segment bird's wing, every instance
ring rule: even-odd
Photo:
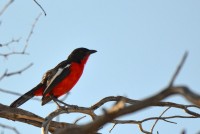
[[[70,65],[67,61],[63,61],[54,68],[48,71],[47,72],[43,77],[43,82],[45,82],[46,86],[46,87],[43,93],[43,97],[44,97],[49,93],[51,92],[53,88],[67,76],[70,72],[70,67],[71,63]]]

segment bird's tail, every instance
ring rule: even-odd
[[[13,102],[10,106],[11,107],[15,108],[20,106],[24,103],[30,99],[35,96],[35,92],[40,89],[41,89],[43,85],[44,84],[40,83],[38,85],[31,90],[26,93]]]

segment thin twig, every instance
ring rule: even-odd
[[[114,101],[117,102],[121,100],[124,100],[126,103],[133,104],[133,105],[139,102],[140,102],[140,101],[127,98],[128,97],[120,96],[109,96],[107,97],[106,97],[102,99],[101,100],[90,107],[91,109],[95,110],[102,106],[103,105],[108,102]]]
[[[164,113],[168,111],[171,107],[169,107],[163,111],[157,120],[156,120],[151,129],[151,133],[153,133],[154,128],[159,120],[159,118],[161,118],[164,114]]]
[[[168,116],[170,117],[154,117],[146,118],[140,121],[139,122],[143,123],[147,121],[154,120],[162,120],[169,123],[176,124],[178,123],[171,121],[170,121],[166,119],[171,119],[175,117],[171,116]],[[180,118],[193,118],[196,116],[182,116]],[[195,117],[198,118],[200,117]],[[178,118],[180,117],[176,117]]]
[[[140,120],[116,120],[116,119],[110,122],[110,123],[117,124],[140,124],[144,123],[148,121],[154,120],[158,120],[156,119],[161,120],[169,123],[176,124],[178,123],[167,120],[170,119],[174,118],[174,116],[169,116],[167,117],[151,117]],[[191,116],[178,116],[180,117],[176,116],[178,118],[200,118],[200,115],[199,117]]]
[[[114,125],[112,127],[109,131],[109,133],[111,133],[113,129],[114,129],[117,124],[118,123],[114,123]]]
[[[73,124],[78,124],[76,123],[87,116],[83,116],[75,120]]]
[[[3,78],[7,77],[18,74],[20,74],[29,68],[34,64],[32,63],[29,64],[29,65],[24,68],[14,72],[9,72],[8,74],[8,70],[5,70],[4,74],[0,77],[0,82]]]
[[[7,4],[6,2],[6,5],[2,8],[0,12],[0,16],[4,13],[7,8],[15,1],[13,0],[9,0]]]
[[[29,44],[29,40],[30,40],[36,25],[38,21],[42,14],[41,12],[36,18],[32,25],[31,29],[26,39],[24,47],[21,51],[16,51],[18,52],[14,51],[7,53],[0,53],[0,56],[2,56],[6,58],[11,55],[17,55],[15,54],[23,55],[28,54],[26,51],[27,48]],[[15,40],[13,41],[13,40],[10,42],[8,43],[15,42],[17,42]],[[4,45],[2,44],[0,44],[0,47]]]
[[[38,21],[42,14],[40,13],[36,18],[33,24],[32,25],[31,29],[26,40],[26,42],[24,48],[22,52],[25,53],[26,50],[28,46],[29,42],[30,39],[33,33],[35,27]]]
[[[45,16],[47,15],[45,11],[41,5],[35,0],[33,1],[40,7],[43,12]]]
[[[141,123],[138,125],[140,130],[144,133],[147,134],[151,134],[151,133],[143,129],[143,128]]]
[[[28,55],[28,53],[21,52],[17,52],[13,51],[14,52],[4,53],[0,53],[0,56],[4,56],[2,57],[6,58],[11,55]]]
[[[172,87],[174,83],[174,82],[178,75],[185,62],[188,55],[188,52],[186,51],[183,56],[181,61],[178,66],[174,74],[173,75],[171,80],[169,84],[169,87]]]
[[[11,44],[14,43],[18,43],[20,41],[21,37],[17,39],[14,39],[13,37],[13,39],[5,43],[0,44],[0,47],[7,47]]]

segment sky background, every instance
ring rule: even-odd
[[[3,73],[6,68],[10,71],[16,71],[26,66],[30,63],[35,64],[22,74],[3,79],[0,83],[0,88],[6,89],[22,93],[26,92],[39,83],[44,72],[52,68],[67,57],[74,48],[83,47],[99,51],[91,56],[86,66],[83,74],[77,85],[72,90],[70,95],[65,102],[76,105],[85,106],[90,106],[104,97],[122,95],[134,99],[142,99],[150,96],[158,92],[168,84],[173,74],[185,51],[189,51],[189,56],[180,74],[176,80],[174,85],[187,85],[195,92],[200,94],[200,86],[199,82],[200,74],[200,63],[199,59],[200,55],[200,0],[169,0],[165,1],[157,0],[102,0],[65,0],[50,1],[44,0],[38,2],[42,5],[46,12],[47,16],[42,15],[37,23],[28,45],[27,51],[30,55],[14,55],[7,58],[0,57],[0,73]],[[1,23],[0,28],[0,43],[9,42],[12,38],[16,39],[21,38],[20,42],[13,44],[8,48],[0,48],[0,53],[5,53],[13,50],[20,51],[24,46],[32,25],[35,19],[42,11],[32,0],[13,1],[13,3],[0,18]],[[200,131],[199,127],[200,119],[173,119],[173,121],[179,124],[172,124],[161,121],[159,121],[154,130],[155,133],[166,134],[170,133],[179,134],[184,128],[188,134],[194,134]],[[31,100],[19,107],[44,117],[56,109],[55,104],[48,104],[41,107],[40,102]],[[122,118],[123,119],[138,120],[147,117],[158,116],[165,110],[162,108],[150,108]],[[23,134],[27,133],[31,134],[40,133],[40,128],[35,127],[21,123],[0,119],[0,123],[14,126]],[[141,134],[137,125],[117,125],[112,132],[112,134]],[[8,105],[19,97],[8,94],[0,93],[0,103]],[[72,122],[82,116],[75,114],[61,116],[61,121]],[[164,100],[185,104],[189,104],[186,100],[179,96],[174,96]],[[184,115],[183,110],[171,109],[164,115]],[[104,134],[108,134],[113,124],[108,124],[100,132]],[[150,130],[154,122],[148,122],[144,124],[145,130]],[[0,9],[8,2],[5,0],[0,2]],[[5,134],[12,134],[13,132],[9,130],[4,130]],[[80,123],[88,122],[89,117],[82,120]],[[104,108],[110,107],[107,104]],[[102,112],[99,109],[98,113]]]

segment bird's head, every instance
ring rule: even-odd
[[[80,63],[84,60],[86,62],[89,56],[94,53],[98,51],[94,50],[90,50],[86,48],[78,48],[74,50],[73,50],[71,54],[69,55],[68,60],[70,60],[72,62],[76,62]]]

